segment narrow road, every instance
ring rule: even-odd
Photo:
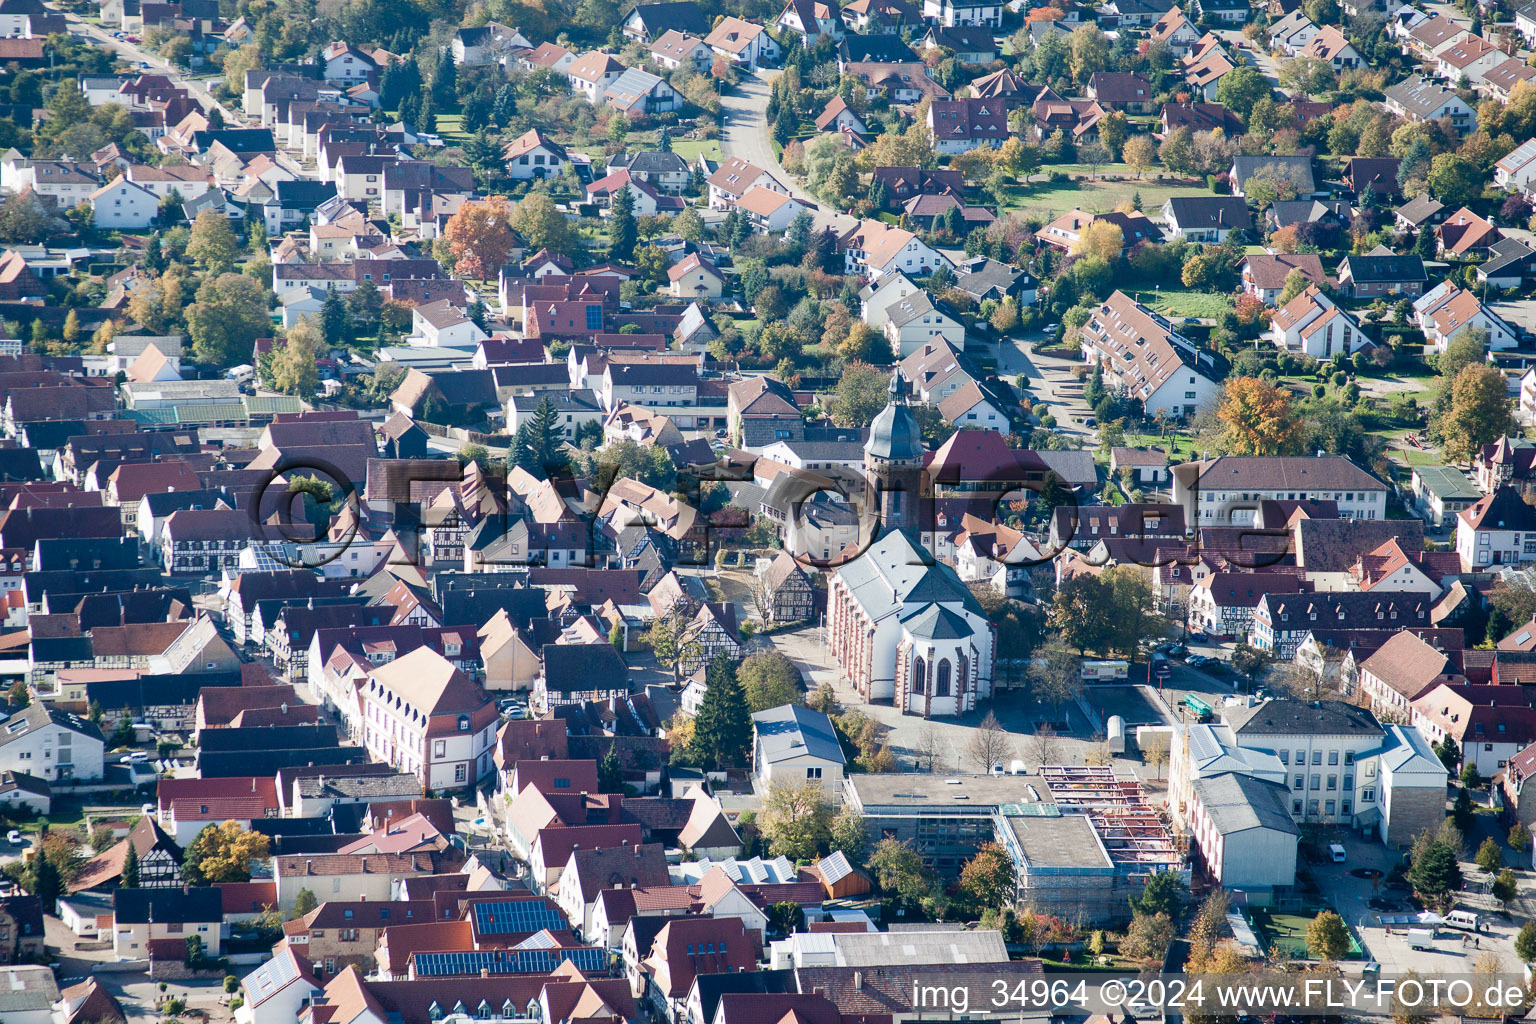
[[[745,76],[737,87],[722,97],[723,123],[720,139],[722,154],[727,157],[738,157],[768,171],[790,190],[791,195],[805,202],[815,204],[813,219],[817,231],[828,227],[840,234],[858,225],[858,219],[830,209],[809,194],[783,167],[774,153],[766,116],[771,82],[780,72],[764,71],[754,75]]]
[[[1279,67],[1269,53],[1263,49],[1260,42],[1246,40],[1240,28],[1217,29],[1216,33],[1227,44],[1228,50],[1239,65],[1246,63],[1254,67],[1282,97],[1289,96],[1291,92],[1281,86],[1279,78]]]
[[[165,75],[178,85],[184,88],[201,103],[205,110],[219,108],[229,128],[245,125],[243,114],[220,103],[201,82],[189,77],[157,54],[125,41],[114,38],[110,32],[84,21],[77,15],[48,5],[53,12],[64,14],[70,34],[85,37],[94,44],[115,54],[131,64],[146,64],[150,72]]]

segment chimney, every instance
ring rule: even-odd
[[[856,991],[863,991],[864,976],[862,971],[855,971],[853,975],[853,986]]]
[[[488,980],[490,976],[489,970],[486,968],[481,968],[480,973],[480,978]]]
[[[305,870],[306,875],[313,875],[313,861],[307,859],[305,862],[306,867]]]

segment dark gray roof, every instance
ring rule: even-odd
[[[1289,792],[1283,785],[1244,774],[1232,772],[1194,781],[1193,786],[1201,804],[1218,832],[1227,835],[1257,828],[1264,828],[1290,835],[1300,835],[1299,828],[1287,808]]]
[[[839,57],[844,62],[911,62],[919,59],[912,49],[902,42],[899,36],[882,34],[869,36],[850,33],[844,36],[839,45]]]
[[[1296,186],[1298,192],[1304,194],[1316,191],[1312,168],[1312,159],[1307,156],[1251,156],[1241,155],[1234,158],[1235,179],[1240,183],[1245,183],[1259,171],[1268,168],[1275,168],[1288,180]]]
[[[623,658],[610,643],[592,643],[588,644],[545,644],[542,653],[546,689],[557,692],[581,691],[597,689],[626,689],[628,685],[628,670]]]
[[[1503,273],[1513,273],[1517,271],[1530,272],[1532,259],[1536,255],[1536,251],[1520,239],[1512,237],[1503,237],[1488,247],[1492,257],[1478,268],[1479,275],[1485,277],[1496,277]]]
[[[1415,225],[1421,224],[1444,210],[1445,206],[1425,193],[1397,208],[1396,215]]]
[[[1252,219],[1245,200],[1240,197],[1224,196],[1215,196],[1173,197],[1168,200],[1169,209],[1181,229],[1209,230],[1218,229],[1248,230],[1252,228]]]
[[[216,887],[186,889],[158,888],[121,888],[113,891],[114,918],[119,925],[147,923],[152,919],[156,923],[205,923],[222,921],[222,894]]]
[[[1292,699],[1272,699],[1251,708],[1243,708],[1225,712],[1225,720],[1239,737],[1270,735],[1382,735],[1382,726],[1369,710],[1338,700],[1308,701]]]
[[[1427,280],[1422,258],[1416,254],[1400,255],[1367,255],[1348,255],[1342,263],[1347,266],[1350,279],[1355,282],[1423,282]]]
[[[840,764],[846,761],[830,720],[825,714],[797,705],[784,705],[752,714],[759,747],[765,760],[771,763],[805,755],[814,756]]]
[[[653,174],[662,173],[689,173],[689,167],[686,161],[674,152],[645,151],[632,154],[621,154],[610,160],[610,166],[624,166],[633,173]]]

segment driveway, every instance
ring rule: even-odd
[[[740,84],[722,97],[724,127],[721,131],[720,142],[724,157],[738,157],[768,171],[790,190],[791,196],[814,205],[813,220],[817,231],[829,227],[839,235],[858,225],[858,219],[823,207],[783,167],[774,153],[766,114],[771,84],[780,72],[765,71],[743,77]]]
[[[1217,35],[1227,44],[1229,52],[1238,58],[1240,62],[1253,65],[1269,82],[1272,87],[1284,95],[1289,95],[1289,91],[1281,87],[1278,66],[1269,53],[1263,49],[1259,43],[1246,40],[1240,28],[1215,29]]]

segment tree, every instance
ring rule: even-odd
[[[1172,919],[1166,914],[1153,915],[1139,914],[1134,916],[1120,945],[1120,950],[1124,955],[1139,959],[1154,960],[1161,959],[1173,937]]]
[[[845,367],[836,389],[836,404],[834,408],[834,418],[840,426],[868,425],[889,401],[888,389],[889,375],[865,363],[854,363]]]
[[[45,856],[36,856],[22,876],[22,881],[27,890],[39,899],[45,913],[53,913],[57,899],[64,893],[65,883],[61,873],[53,860]]]
[[[1514,430],[1512,404],[1503,375],[1493,366],[1484,363],[1465,367],[1457,373],[1451,386],[1449,405],[1436,422],[1436,429],[1442,439],[1445,459],[1452,462],[1469,462],[1483,446]]]
[[[615,744],[611,743],[608,750],[598,765],[598,771],[599,791],[605,793],[622,794],[624,790],[622,767],[617,756]]]
[[[1536,921],[1525,921],[1514,940],[1514,950],[1517,956],[1524,962],[1529,963],[1536,960]]]
[[[1322,910],[1308,925],[1306,939],[1307,950],[1318,960],[1329,962],[1341,960],[1349,951],[1350,943],[1348,931],[1341,917],[1331,910]]]
[[[1112,49],[1110,41],[1095,24],[1083,24],[1074,30],[1068,40],[1070,52],[1070,67],[1073,78],[1078,86],[1085,86],[1093,73],[1106,70],[1111,59]]]
[[[1138,179],[1147,170],[1154,165],[1157,155],[1157,145],[1149,135],[1135,135],[1128,139],[1123,146],[1122,155],[1124,162],[1137,172]]]
[[[1294,453],[1299,442],[1301,421],[1288,392],[1257,377],[1233,377],[1226,382],[1221,400],[1217,408],[1217,417],[1224,426],[1223,449],[1231,454],[1268,456]]]
[[[554,253],[569,255],[577,249],[577,236],[565,215],[555,204],[552,198],[540,192],[532,192],[518,203],[512,213],[510,220],[511,227],[523,236],[530,249],[547,249]]]
[[[1130,899],[1131,908],[1134,914],[1148,916],[1163,914],[1171,919],[1177,916],[1181,908],[1186,889],[1178,875],[1171,871],[1157,871],[1150,875],[1141,895]]]
[[[1514,871],[1508,868],[1503,868],[1497,874],[1493,881],[1491,888],[1491,893],[1500,903],[1506,909],[1512,904],[1518,895],[1518,880]]]
[[[1169,737],[1165,734],[1151,734],[1140,744],[1143,760],[1149,765],[1158,769],[1158,778],[1161,779],[1161,770],[1168,763],[1171,751]]]
[[[318,908],[319,902],[315,893],[305,886],[296,894],[293,909],[293,913],[296,918],[305,916]]]
[[[140,860],[133,843],[129,841],[125,856],[121,879],[121,886],[125,888],[139,888],[141,881]]]
[[[634,196],[629,186],[625,185],[613,197],[609,227],[610,235],[609,259],[619,262],[627,262],[633,257],[638,235],[634,212]]]
[[[1244,65],[1233,69],[1221,78],[1218,85],[1216,100],[1246,120],[1259,100],[1271,95],[1270,85],[1260,72],[1253,67]]]
[[[1460,773],[1459,780],[1464,789],[1476,789],[1482,787],[1483,779],[1476,765],[1469,761],[1463,767]]]
[[[1124,243],[1123,234],[1119,226],[1107,221],[1093,221],[1081,233],[1078,241],[1073,244],[1070,251],[1073,255],[1096,256],[1108,262],[1113,262],[1120,256]]]
[[[1522,823],[1518,822],[1509,830],[1507,841],[1511,849],[1522,855],[1530,852],[1532,841],[1531,831]]]
[[[930,724],[922,727],[917,736],[914,751],[918,770],[931,774],[936,773],[942,765],[946,745],[942,736],[937,728]]]
[[[870,836],[864,817],[845,804],[832,819],[829,832],[830,849],[841,851],[846,854],[851,863],[861,864],[867,856]]]
[[[275,390],[307,400],[312,400],[320,384],[316,362],[320,347],[318,333],[306,318],[289,330],[280,347],[274,352],[271,363],[272,385]]]
[[[18,680],[10,686],[7,696],[8,703],[12,709],[23,709],[29,706],[31,702],[31,694],[27,683],[23,680]]]
[[[1192,173],[1195,168],[1193,132],[1188,126],[1181,126],[1168,134],[1158,148],[1158,155],[1163,164],[1176,173],[1185,174]]]
[[[209,209],[200,213],[193,224],[185,253],[200,268],[211,275],[227,274],[233,270],[239,250],[239,246],[226,216],[217,210]]]
[[[1293,268],[1286,276],[1281,294],[1277,302],[1278,306],[1283,307],[1307,288],[1310,282],[1299,268]]]
[[[756,651],[743,660],[737,671],[751,711],[757,712],[784,705],[797,703],[801,698],[801,674],[791,660],[776,649],[770,647]]]
[[[1484,185],[1483,175],[1476,166],[1455,153],[1445,152],[1434,156],[1428,176],[1428,184],[1432,195],[1446,206],[1454,208],[1464,206],[1481,198]]]
[[[989,842],[982,845],[976,854],[961,868],[959,889],[973,901],[977,909],[1000,909],[1012,905],[1017,895],[1017,882],[1012,860],[1006,851],[996,842]]]
[[[193,350],[199,360],[221,368],[251,362],[255,339],[271,328],[268,313],[268,292],[260,283],[239,273],[207,277],[197,291],[195,302],[186,309],[187,331],[193,343]]]
[[[63,341],[72,345],[76,343],[79,339],[81,329],[78,311],[74,309],[70,309],[67,314],[61,332],[61,337]]]
[[[989,320],[991,326],[1001,334],[1008,335],[1019,327],[1020,320],[1020,313],[1018,304],[1014,297],[1006,296],[995,308]]]
[[[994,713],[989,711],[971,735],[966,751],[966,756],[980,773],[989,772],[993,765],[1001,762],[1012,751],[1012,741]]]
[[[878,843],[868,862],[876,884],[883,892],[907,904],[914,904],[929,892],[933,884],[918,853],[907,844],[893,838],[885,838]]]
[[[227,821],[221,824],[207,826],[199,832],[185,851],[182,875],[187,883],[194,886],[207,886],[215,883],[249,881],[253,863],[269,856],[269,841],[266,835],[248,830],[235,821]]]
[[[334,288],[328,288],[326,297],[323,301],[320,319],[321,333],[326,343],[334,345],[348,344],[353,338],[352,322],[347,302]]]
[[[826,842],[830,833],[831,812],[820,784],[814,781],[807,781],[797,785],[779,780],[770,788],[758,818],[762,834],[768,841],[773,856],[784,856],[796,861],[810,861]]]
[[[504,197],[494,196],[482,201],[464,203],[445,225],[443,235],[455,260],[454,271],[462,277],[481,281],[495,276],[510,256],[516,242],[510,225],[516,216]],[[535,193],[519,204],[517,213],[540,197]],[[557,209],[556,213],[563,225],[564,217]]]
[[[1032,687],[1032,696],[1037,700],[1050,705],[1054,713],[1063,705],[1076,699],[1083,690],[1081,658],[1073,653],[1067,644],[1052,640],[1035,651],[1026,671]]]
[[[747,702],[737,675],[737,667],[727,656],[719,655],[706,668],[706,690],[695,721],[694,752],[707,767],[739,766],[744,764],[751,743],[752,727]]]
[[[1442,839],[1424,832],[1414,844],[1412,864],[1405,876],[1417,893],[1428,902],[1439,903],[1449,894],[1459,889],[1462,877],[1457,851]]]

